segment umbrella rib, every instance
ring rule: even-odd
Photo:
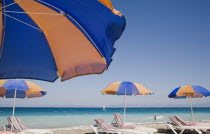
[[[17,3],[23,0],[18,0],[20,1],[14,2],[3,7],[0,8],[2,9],[8,7]]]
[[[3,22],[1,26],[2,26],[3,30],[2,31],[2,38],[0,50],[0,59],[2,56],[2,52],[4,45],[5,33],[4,29],[6,26],[6,16],[4,16],[4,20],[1,22]],[[4,4],[5,5],[5,1],[2,1]],[[1,9],[3,9],[2,7]],[[6,6],[4,6],[4,7],[5,7]],[[6,10],[6,9],[5,8],[5,10]],[[2,11],[1,12],[2,14]],[[2,17],[3,19],[3,16]]]
[[[96,44],[87,32],[80,24],[80,23],[76,21],[73,17],[68,14],[65,14],[65,12],[58,8],[48,3],[41,0],[36,0],[38,1],[52,7],[60,11],[60,14],[64,14],[71,18],[84,32],[88,37],[90,39],[94,46],[100,54],[100,55],[106,59],[104,55],[102,54],[100,50],[97,46]]]
[[[11,16],[4,13],[1,13],[4,15],[13,19],[22,23],[35,29],[42,32],[42,30],[31,25],[16,18]]]
[[[61,15],[63,14],[58,14],[44,13],[37,13],[29,12],[25,12],[11,11],[3,11],[5,12],[16,13],[25,14],[23,13],[28,14],[32,14],[45,15]]]

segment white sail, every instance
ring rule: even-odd
[[[106,108],[106,107],[103,103],[103,110],[107,109]]]

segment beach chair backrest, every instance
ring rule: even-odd
[[[182,123],[181,123],[173,116],[169,116],[169,118],[173,124],[180,127],[183,126]]]
[[[184,120],[180,117],[178,116],[174,116],[178,121],[184,125],[191,126],[196,124],[194,123],[189,123]]]
[[[17,131],[21,131],[22,129],[18,123],[16,119],[17,118],[12,117],[8,117],[7,119],[9,124],[10,125],[12,130]]]
[[[107,123],[102,119],[95,119],[96,125],[100,127],[101,127],[101,128],[106,130],[107,129],[113,129],[113,127]]]
[[[17,120],[19,124],[22,129],[23,130],[24,130],[28,129],[24,123],[21,118],[17,117],[16,116],[16,120]]]
[[[119,113],[115,113],[114,116],[114,118],[118,127],[120,128],[124,128],[124,123],[122,119],[120,114]]]
[[[21,131],[27,129],[27,128],[23,122],[19,117],[8,117],[7,119],[9,124],[12,128],[12,130],[17,131]]]
[[[178,116],[174,116],[178,121],[184,125],[187,125],[187,123],[182,119]]]

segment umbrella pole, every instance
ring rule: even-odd
[[[190,100],[191,112],[191,121],[194,122],[193,107],[192,106],[192,99],[190,95]]]
[[[125,126],[125,122],[126,116],[125,118],[126,110],[126,94],[125,92],[124,99],[124,124]]]
[[[16,98],[16,90],[15,90],[13,103],[13,107],[12,118],[11,131],[12,132],[13,131],[14,117],[15,110]]]

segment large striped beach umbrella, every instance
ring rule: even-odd
[[[125,124],[126,104],[126,96],[129,95],[129,96],[134,95],[146,95],[151,94],[149,95],[153,94],[152,92],[143,86],[137,83],[125,81],[121,81],[123,82],[115,82],[109,85],[103,90],[102,89],[102,94],[105,95],[124,95],[124,122]]]
[[[110,0],[0,0],[1,13],[0,18],[0,79],[25,78],[43,80],[53,82],[60,76],[62,81],[78,76],[92,74],[101,74],[107,69],[112,60],[112,56],[115,52],[114,43],[121,35],[125,27],[125,18],[120,12],[114,9]]]
[[[45,91],[40,87],[34,83],[27,81],[15,79],[12,79],[8,80],[0,80],[0,97],[10,98],[14,98],[13,106],[13,110],[12,115],[14,117],[15,110],[16,98],[22,98],[20,99],[28,98],[32,98],[41,97],[45,95],[46,95],[46,91]],[[12,127],[11,128],[12,130]]]
[[[210,96],[210,91],[209,91],[205,88],[201,86],[193,85],[187,85],[185,86],[179,87],[173,90],[168,96],[170,98],[179,99],[183,99],[190,98],[191,115],[191,121],[194,122],[194,118],[192,104],[192,98],[200,98]]]

